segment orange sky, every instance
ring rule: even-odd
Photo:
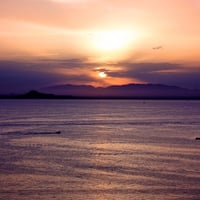
[[[26,63],[26,70],[28,64],[31,70],[41,70],[35,68],[29,63],[34,63],[41,66],[41,68],[45,67],[46,72],[66,75],[66,80],[56,81],[55,83],[61,83],[68,82],[98,85],[121,84],[131,82],[149,82],[150,80],[133,75],[131,76],[125,76],[126,72],[135,70],[135,65],[156,63],[156,67],[160,63],[160,72],[164,63],[168,63],[170,73],[192,73],[199,70],[200,62],[200,0],[83,0],[0,0],[0,22],[1,26],[0,33],[0,60],[3,61],[21,62]],[[71,75],[76,76],[76,74],[85,76],[85,82],[80,79],[68,80],[67,76]],[[100,78],[97,73],[103,70],[107,73],[107,78]],[[49,63],[51,67],[46,66],[45,61]],[[180,66],[177,68],[171,68],[171,66]],[[73,58],[73,65],[70,63]]]

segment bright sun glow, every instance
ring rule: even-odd
[[[134,36],[134,34],[130,31],[100,31],[93,33],[94,39],[94,44],[97,49],[104,51],[113,51],[122,49],[126,47],[130,44],[131,41]]]
[[[106,76],[108,75],[104,72],[100,72],[98,73],[99,77],[104,78],[108,77]]]

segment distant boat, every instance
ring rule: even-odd
[[[48,135],[57,134],[61,134],[61,131],[58,131],[54,132],[35,132],[25,133],[25,135]]]

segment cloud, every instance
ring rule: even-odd
[[[49,1],[57,3],[74,3],[72,4],[77,3],[84,3],[92,1],[95,1],[93,0],[49,0]]]
[[[0,61],[0,94],[19,93],[25,92],[34,89],[39,89],[39,88],[57,84],[74,83],[81,83],[86,84],[89,82],[94,81],[92,77],[91,77],[86,74],[79,74],[77,69],[76,73],[72,73],[70,72],[76,70],[73,65],[66,66],[66,73],[59,72],[59,62],[55,63],[41,62],[34,63],[30,62],[8,61]],[[70,73],[67,73],[68,70]],[[81,67],[81,65],[77,67]]]
[[[14,0],[16,1],[10,0],[4,0],[0,2],[0,15],[1,19],[11,19],[17,21],[22,21],[33,24],[38,24],[42,25],[47,26],[57,27],[65,29],[83,29],[91,27],[95,27],[100,24],[107,24],[108,19],[113,18],[111,14],[107,11],[105,11],[106,6],[98,0],[97,1],[91,0],[92,1],[87,0],[83,1],[79,0],[72,1],[46,0]],[[104,15],[101,14],[104,13]]]
[[[54,85],[67,84],[100,84],[97,74],[100,71],[105,71],[109,78],[116,81],[111,82],[111,84],[124,84],[115,80],[119,80],[127,79],[140,82],[151,83],[155,83],[178,86],[187,88],[200,89],[200,74],[199,67],[184,66],[179,64],[169,63],[133,63],[128,61],[116,63],[111,63],[89,62],[87,58],[75,58],[73,59],[44,59],[33,62],[29,61],[0,61],[0,94],[17,93],[22,93],[34,89],[40,89],[40,88]]]
[[[110,63],[90,62],[85,58],[78,59],[69,59],[55,60],[54,62],[58,65],[64,69],[72,70],[76,71],[80,70],[88,72],[92,71],[95,72],[103,71],[107,73],[109,77],[120,78],[129,78],[133,80],[133,83],[136,79],[140,82],[171,85],[188,88],[195,89],[200,89],[200,72],[199,67],[194,67],[173,63],[162,62],[158,63],[151,63],[147,62],[141,63],[133,63],[129,61],[114,63]],[[89,79],[88,77],[83,81],[87,82]],[[98,80],[93,79],[94,82]],[[71,82],[74,79],[70,79]],[[74,80],[77,81],[77,79]],[[118,83],[113,83],[116,84]]]
[[[108,73],[112,76],[121,77],[125,77],[134,78],[139,80],[143,82],[152,83],[157,83],[161,84],[172,85],[189,88],[194,89],[200,89],[200,72],[199,67],[194,67],[171,63],[133,63],[125,62],[123,63],[119,63],[116,65],[123,66],[123,69],[120,71],[116,71],[110,72]]]

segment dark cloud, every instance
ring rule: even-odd
[[[0,61],[0,94],[16,93],[23,92],[33,89],[41,89],[39,88],[60,84],[65,84],[69,83],[76,84],[87,84],[92,83],[99,81],[86,74],[88,72],[96,72],[103,71],[107,73],[109,77],[114,77],[136,79],[144,82],[171,85],[195,89],[200,89],[200,72],[199,68],[183,66],[179,64],[167,63],[139,63],[121,62],[112,64],[98,63],[93,63],[86,61],[88,60],[84,58],[80,59],[41,60],[37,62],[30,62],[8,61]]]
[[[82,82],[87,84],[89,81],[93,81],[93,79],[92,78],[85,75],[80,74],[74,75],[69,75],[55,72],[58,67],[58,65],[45,63],[42,62],[38,63],[24,62],[8,61],[0,61],[0,94],[17,93],[25,92],[32,89],[37,89],[51,85],[63,83],[78,82]]]
[[[117,65],[123,66],[124,70],[120,71],[113,72],[109,72],[109,75],[119,77],[127,77],[136,79],[149,83],[155,83],[171,85],[195,89],[200,89],[200,72],[199,68],[195,67],[189,67],[183,66],[179,64],[165,63],[133,63],[123,62],[125,63],[120,63]]]
[[[92,71],[99,72],[103,72],[110,73],[111,75],[112,71],[106,68],[102,67],[97,67],[99,68],[96,68]]]
[[[94,68],[99,66],[99,63],[89,62],[88,63],[88,59],[84,58],[75,58],[71,59],[43,59],[39,61],[44,64],[48,63],[50,66],[54,66],[54,67],[56,66],[60,68],[69,69],[83,69],[87,68],[90,69],[94,69]]]

